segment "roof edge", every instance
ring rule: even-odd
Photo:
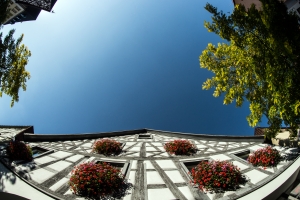
[[[0,125],[0,128],[24,128],[33,127],[33,125]]]
[[[223,141],[244,141],[259,142],[263,142],[264,138],[264,136],[242,136],[218,135],[200,134],[188,133],[174,132],[158,130],[151,129],[147,129],[145,130],[152,131],[156,131],[161,133],[165,135],[172,136],[179,136],[177,135],[183,136],[188,139],[204,139],[208,140],[217,141],[221,139]]]
[[[103,137],[107,137],[118,136],[136,134],[141,133],[145,133],[148,131],[145,129],[138,129],[136,130],[131,130],[121,131],[96,133],[68,134],[31,134],[25,133],[24,136],[24,141],[28,142],[41,141],[56,141],[75,140],[90,139],[94,139]]]
[[[196,134],[188,133],[174,132],[151,129],[144,128],[144,129],[129,130],[123,131],[93,133],[73,134],[31,134],[25,133],[24,136],[24,141],[28,142],[43,141],[58,141],[73,140],[92,139],[117,136],[130,135],[142,133],[152,132],[156,132],[163,135],[170,136],[180,137],[188,139],[206,139],[210,140],[235,141],[244,141],[259,142],[263,142],[264,138],[263,136],[236,136],[218,135],[214,135]]]
[[[243,136],[227,135],[221,135],[205,134],[191,133],[177,132],[167,131],[161,130],[151,129],[145,128],[145,130],[150,131],[157,131],[165,133],[171,133],[185,135],[192,135],[203,136],[207,136],[220,137],[218,136],[225,137],[253,137],[251,136]]]

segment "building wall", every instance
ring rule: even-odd
[[[0,131],[1,135],[14,133],[19,134],[25,131],[24,140],[32,147],[34,154],[34,158],[32,162],[20,161],[13,161],[4,156],[0,156],[0,160],[6,167],[11,169],[17,176],[23,179],[23,181],[56,199],[76,200],[79,196],[72,193],[68,184],[73,168],[81,163],[96,162],[106,162],[121,167],[122,172],[127,180],[133,187],[128,189],[128,193],[124,194],[123,200],[130,200],[137,199],[146,200],[169,199],[194,200],[197,199],[209,200],[226,199],[231,200],[240,198],[266,185],[273,180],[284,171],[291,171],[289,167],[293,164],[293,160],[281,162],[275,167],[265,169],[253,166],[245,160],[246,156],[250,153],[256,150],[267,146],[267,144],[262,144],[264,136],[219,136],[172,132],[144,129],[118,132],[87,134],[65,135],[56,135],[56,140],[53,139],[54,135],[27,134],[33,132],[33,126],[15,127],[11,126],[0,126]],[[235,191],[227,191],[219,193],[206,193],[201,191],[190,182],[192,179],[188,172],[202,160],[217,161],[228,161],[240,168],[242,174],[248,177],[247,182]],[[198,151],[195,154],[187,156],[170,154],[164,149],[164,145],[168,142],[177,139],[187,139],[194,144]],[[95,153],[92,149],[95,141],[102,138],[109,138],[122,143],[123,150],[120,154],[109,156]],[[277,184],[276,186],[264,191],[264,193],[252,199],[263,199],[266,195],[271,194],[281,188],[281,184]],[[288,149],[281,147],[275,147],[283,155],[289,155],[293,149]],[[19,188],[11,193],[23,196]],[[274,200],[281,194],[276,193]],[[2,149],[6,145],[3,141],[2,145]],[[295,166],[298,170],[299,165]],[[5,151],[1,153],[4,155]]]
[[[258,0],[233,0],[234,5],[240,4],[245,6],[246,9],[250,8],[252,4],[255,4],[257,8],[261,8],[261,2]]]
[[[4,20],[4,24],[5,24],[14,18],[18,16],[25,11],[24,10],[19,4],[18,4],[13,1],[12,0],[9,4],[8,10],[9,8],[9,13],[5,21]]]
[[[289,12],[294,11],[295,11],[298,16],[300,17],[300,1],[294,0],[287,0],[285,3],[287,7]]]
[[[287,7],[289,12],[291,11],[295,11],[297,15],[299,15],[300,17],[300,5],[299,0],[283,0],[283,1]],[[245,6],[246,9],[250,8],[252,4],[256,4],[255,5],[257,9],[261,9],[262,5],[260,1],[258,0],[233,0],[234,5],[240,4]]]
[[[69,188],[68,182],[70,178],[70,173],[76,165],[85,162],[95,162],[99,161],[111,163],[124,163],[122,170],[127,179],[133,186],[123,200],[140,199],[148,200],[165,199],[200,199],[213,200],[225,198],[230,199],[235,199],[245,193],[249,192],[254,188],[266,184],[266,181],[271,180],[277,174],[277,170],[287,168],[289,163],[283,163],[277,168],[264,170],[254,167],[238,155],[243,152],[249,153],[259,148],[263,148],[267,144],[262,144],[263,136],[252,136],[252,142],[250,137],[242,137],[237,138],[228,136],[209,136],[194,134],[177,133],[142,129],[133,131],[110,133],[92,134],[97,137],[90,138],[90,134],[83,134],[81,139],[75,137],[70,138],[65,135],[66,138],[59,138],[55,141],[40,135],[25,134],[26,140],[32,148],[45,149],[45,155],[41,154],[31,162],[22,162],[15,165],[16,172],[23,172],[18,175],[24,178],[28,177],[28,183],[38,188],[42,188],[46,192],[54,197],[62,199],[75,199],[79,196],[74,195]],[[224,193],[216,193],[212,194],[202,192],[190,184],[191,178],[189,174],[189,168],[200,162],[202,160],[226,160],[232,162],[241,169],[241,172],[250,179],[244,186],[236,191],[227,191]],[[122,153],[115,156],[107,156],[94,153],[92,149],[93,144],[97,139],[107,137],[120,142],[124,145]],[[188,156],[178,156],[170,154],[164,150],[164,144],[175,139],[187,139],[196,146],[198,150],[196,154]],[[9,168],[10,164],[9,160],[2,160]],[[278,148],[283,154],[286,149],[282,148]],[[147,135],[150,136],[146,139],[140,135]],[[28,139],[34,139],[34,141],[28,141]]]

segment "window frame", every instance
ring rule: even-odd
[[[237,155],[238,154],[242,154],[248,152],[248,158],[251,153],[250,149],[241,149],[243,150],[239,150],[231,153],[229,154],[237,158],[238,158],[239,161],[242,161],[248,163],[247,160],[244,159]]]
[[[198,163],[202,161],[211,161],[212,159],[208,157],[204,157],[202,158],[186,159],[179,160],[180,165],[182,169],[182,170],[188,179],[191,181],[193,180],[191,175],[188,173],[190,172],[187,167],[185,163],[191,163],[198,162]],[[196,188],[198,187],[196,186],[192,186]]]
[[[35,146],[32,146],[31,149],[32,149],[32,153],[33,153],[33,149],[35,148],[43,150],[44,152],[36,156],[32,155],[33,159],[38,158],[39,158],[46,155],[54,152],[53,148],[52,150],[44,147],[41,147],[38,145]]]
[[[138,139],[153,139],[153,135],[151,134],[138,134],[137,140]],[[147,137],[144,137],[145,136]]]
[[[128,179],[130,172],[129,174],[130,170],[130,167],[132,162],[131,161],[117,160],[112,160],[106,159],[108,160],[102,159],[98,159],[94,160],[94,163],[104,162],[110,164],[110,163],[123,164],[123,166],[121,170],[121,172],[124,176],[127,180]]]

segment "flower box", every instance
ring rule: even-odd
[[[33,159],[32,154],[32,150],[30,146],[21,141],[10,141],[7,147],[6,148],[6,152],[10,160],[21,160],[30,161]]]
[[[189,141],[187,140],[175,140],[168,142],[164,144],[165,151],[171,154],[180,155],[191,155],[196,153],[197,151],[197,150],[196,146]]]
[[[96,141],[95,141],[93,145],[92,146],[92,152],[105,155],[105,156],[116,155],[120,154],[122,152],[122,148],[123,148],[125,144],[119,142],[111,139],[101,139]]]
[[[117,197],[121,194],[125,192],[128,187],[125,178],[120,169],[118,169],[107,163],[103,162],[93,163],[95,162],[89,162],[87,163],[83,163],[79,165],[75,166],[71,173],[71,177],[69,183],[71,191],[75,194],[79,196],[87,197],[93,199],[105,198],[112,197]]]
[[[257,150],[251,154],[249,156],[247,160],[250,163],[254,166],[258,167],[260,166],[265,168],[266,167],[276,167],[278,163],[282,160],[282,158],[278,150],[275,149],[270,146],[266,146],[268,147],[262,148]]]
[[[233,165],[230,161],[201,161],[196,167],[191,170],[190,174],[193,180],[192,179],[191,183],[196,186],[202,191],[217,192],[222,192],[230,190],[235,190],[239,188],[239,185],[245,183],[246,179],[242,174],[237,166]]]

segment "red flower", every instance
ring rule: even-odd
[[[229,189],[236,189],[241,182],[245,180],[244,179],[238,167],[233,165],[231,162],[225,161],[213,161],[209,162],[205,161],[201,161],[196,167],[191,170],[190,175],[191,175],[193,179],[192,184],[197,185],[200,190],[215,191]]]
[[[165,150],[171,154],[180,155],[188,155],[196,153],[197,149],[190,141],[186,140],[175,140],[173,141],[167,142],[164,146]]]
[[[259,149],[253,153],[253,154],[248,157],[248,162],[255,166],[259,166],[266,167],[274,166],[275,167],[280,162],[282,157],[281,158],[280,152],[273,148],[269,146],[265,148]]]
[[[10,141],[8,146],[7,149],[7,153],[10,159],[15,160],[22,160],[31,161],[33,159],[32,155],[32,151],[30,146],[25,144],[24,142],[18,141]]]
[[[122,175],[120,170],[106,163],[101,163],[97,164],[93,163],[84,163],[75,167],[71,174],[71,177],[69,182],[70,188],[74,194],[91,198],[97,198],[106,196],[118,193],[121,189],[123,184],[125,184],[125,177]],[[101,173],[98,172],[101,171]]]
[[[103,154],[107,156],[112,155],[116,155],[120,153],[121,153],[122,149],[121,148],[121,143],[117,141],[110,139],[99,139],[101,140],[97,140],[93,145],[93,152],[95,152],[99,154]]]

